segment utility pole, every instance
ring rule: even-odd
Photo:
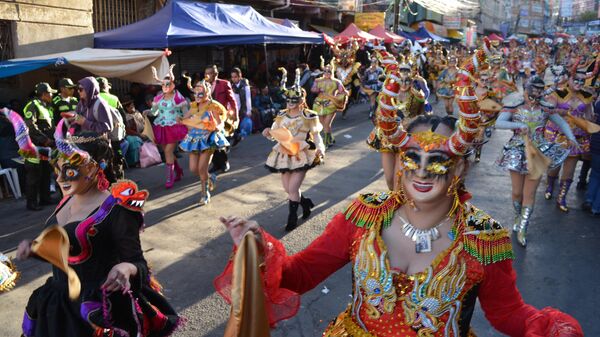
[[[399,10],[400,0],[394,0],[393,11],[394,15],[393,26],[393,33],[396,34],[398,33],[399,19]]]

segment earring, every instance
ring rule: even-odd
[[[99,168],[97,175],[97,187],[99,191],[104,191],[108,189],[110,185],[110,184],[106,177],[103,169],[101,168]]]
[[[448,211],[448,216],[451,217],[455,214],[457,209],[460,207],[461,203],[458,191],[461,184],[461,180],[458,176],[454,176],[452,180],[451,184],[448,188],[446,195],[448,196],[452,196],[453,197],[453,201],[452,206],[449,212]]]
[[[404,172],[400,171],[397,173],[398,179],[396,186],[397,184],[395,191],[398,201],[403,204],[405,203],[415,211],[419,211],[419,210],[415,203],[412,199],[409,199],[404,189],[402,183],[402,179],[403,173]]]

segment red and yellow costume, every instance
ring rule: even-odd
[[[387,258],[387,249],[381,235],[382,229],[390,225],[394,213],[404,202],[402,196],[396,193],[361,194],[343,213],[335,216],[322,234],[304,250],[294,255],[288,256],[282,243],[263,231],[265,264],[263,275],[271,325],[296,314],[300,305],[300,295],[310,290],[349,262],[353,263],[353,299],[347,310],[342,313],[328,326],[323,335],[328,337],[349,336],[371,337],[396,336],[475,336],[469,325],[477,297],[491,324],[498,330],[510,336],[559,336],[551,333],[572,332],[572,336],[583,336],[581,329],[572,317],[552,308],[538,309],[524,303],[515,285],[516,277],[512,264],[513,255],[509,232],[486,214],[468,203],[463,203],[456,213],[453,230],[454,242],[423,271],[412,275],[390,268]],[[231,262],[215,281],[216,288],[225,299],[230,300]]]

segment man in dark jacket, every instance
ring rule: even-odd
[[[238,121],[237,113],[238,109],[232,88],[229,82],[218,78],[218,69],[216,65],[211,65],[205,69],[205,80],[211,84],[212,89],[212,93],[211,97],[223,105],[229,112],[227,121],[225,121],[226,125]],[[229,171],[230,167],[226,150],[219,150],[215,152],[212,162],[213,164],[211,169],[211,173],[220,172],[225,172]],[[233,136],[233,129],[231,133],[226,135],[229,137]]]
[[[74,112],[78,103],[78,99],[74,95],[74,89],[77,87],[70,78],[63,78],[58,82],[58,86],[59,94],[53,97],[54,121],[57,125],[61,118],[61,113]]]
[[[252,100],[250,88],[250,85],[247,79],[242,77],[242,71],[236,67],[231,70],[231,76],[232,88],[238,109],[238,119],[240,122],[246,117],[252,117]],[[239,125],[235,132],[233,141],[232,146],[235,146],[241,139],[240,130]]]
[[[36,97],[34,98],[25,105],[23,112],[25,122],[29,130],[29,135],[35,146],[52,147],[55,145],[53,137],[54,131],[52,100],[53,95],[58,91],[51,88],[48,83],[42,82],[36,85],[35,91]],[[26,179],[27,209],[36,211],[41,209],[40,205],[49,205],[53,203],[50,197],[51,169],[48,161],[35,158],[29,158],[25,161]]]

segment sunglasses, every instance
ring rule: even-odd
[[[286,99],[287,103],[291,103],[295,104],[300,102],[300,98],[288,98]]]
[[[333,73],[332,72],[332,71],[327,70],[325,71],[324,72],[324,73],[329,74]]]

